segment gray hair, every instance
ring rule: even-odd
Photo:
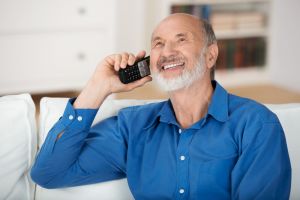
[[[217,40],[213,29],[211,25],[207,20],[201,19],[200,18],[201,26],[202,33],[204,37],[204,42],[205,46],[204,47],[205,49],[209,46],[213,44],[217,44]],[[216,64],[215,63],[210,72],[211,81],[212,80],[214,80]]]

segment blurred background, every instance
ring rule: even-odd
[[[117,52],[129,51],[135,53],[144,49],[149,53],[150,45],[150,37],[153,29],[159,21],[171,13],[186,12],[209,20],[214,27],[220,49],[219,58],[217,62],[216,80],[220,83],[229,91],[238,95],[251,98],[263,103],[281,103],[300,102],[300,67],[298,62],[300,41],[300,1],[295,0],[147,0],[21,0],[0,0],[0,96],[29,92],[37,102],[44,96],[71,97],[77,96],[79,92],[84,86],[93,72],[98,62],[107,55]],[[158,99],[168,97],[153,82],[132,92],[112,95],[113,98]]]

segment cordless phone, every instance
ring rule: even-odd
[[[122,83],[127,84],[140,79],[146,76],[150,75],[150,56],[148,56],[136,62],[131,66],[126,66],[126,68],[124,69],[120,69],[119,72],[119,77]]]

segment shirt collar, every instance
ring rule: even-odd
[[[160,121],[166,123],[173,124],[179,126],[176,119],[174,110],[173,109],[172,103],[171,102],[169,98],[168,102],[167,100],[164,105],[158,114],[159,117],[160,115]]]
[[[212,116],[215,119],[221,122],[223,122],[227,121],[229,117],[228,112],[228,94],[227,92],[217,81],[213,80],[212,83],[214,90],[210,105],[209,105],[207,114],[204,118],[204,119],[205,120],[200,123],[201,120],[193,125],[191,128],[200,128],[204,123],[205,122],[208,115]],[[156,121],[157,123],[158,117],[160,122],[171,124],[175,125],[179,127],[179,125],[176,119],[172,104],[170,100],[166,100],[158,113],[155,115],[147,128],[151,127]]]
[[[159,121],[164,123],[173,124],[177,126],[179,126],[176,119],[175,114],[173,110],[173,108],[170,100],[166,100],[168,101],[163,102],[163,104],[160,110],[155,114],[147,127],[144,128],[147,129],[153,126]]]
[[[215,118],[217,120],[221,122],[224,122],[228,120],[229,118],[229,114],[228,109],[229,111],[228,104],[228,94],[226,90],[216,81],[215,82],[213,79],[212,84],[214,88],[214,92],[212,97],[211,102],[208,108],[208,114]]]

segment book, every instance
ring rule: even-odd
[[[255,66],[257,67],[261,67],[265,65],[266,55],[266,42],[265,38],[261,37],[255,37],[253,38],[243,38],[233,39],[219,40],[218,43],[219,50],[219,54],[216,65],[218,69],[227,69],[225,70],[231,69],[251,67]]]

